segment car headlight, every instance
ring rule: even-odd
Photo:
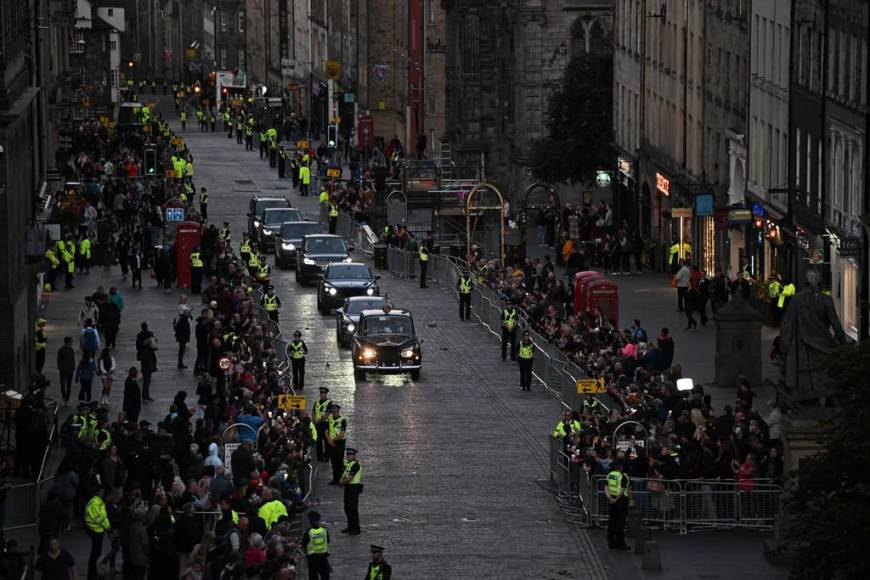
[[[376,289],[374,287],[370,287],[366,290],[366,294],[369,296],[373,296],[375,293]]]
[[[352,258],[350,257],[348,257],[342,260],[343,263],[348,263],[352,262]]]
[[[415,355],[415,350],[412,348],[406,348],[408,349],[403,349],[400,354],[404,358],[413,358]]]
[[[268,229],[264,229],[264,235],[269,236],[275,235],[274,234],[274,232],[272,230]]]
[[[377,351],[372,348],[364,348],[361,353],[361,358],[368,360],[373,359],[377,357]]]
[[[308,258],[304,258],[303,260],[303,264],[308,265],[315,265],[316,262],[312,259]]]
[[[353,332],[355,329],[355,325],[352,323],[346,325],[346,330],[349,332]]]
[[[287,251],[295,251],[296,249],[295,245],[291,243],[287,243],[286,242],[282,243],[282,249],[286,250]]]
[[[330,296],[334,296],[338,293],[337,292],[336,288],[332,287],[329,287],[327,290]]]
[[[259,220],[255,220],[253,221],[254,227],[260,227],[260,225],[261,225]]]

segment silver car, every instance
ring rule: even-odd
[[[387,297],[367,296],[354,296],[346,299],[342,307],[336,310],[336,336],[339,347],[350,348],[357,326],[359,322],[360,314],[363,310],[382,309],[384,305],[387,301]]]

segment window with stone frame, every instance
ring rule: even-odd
[[[480,20],[478,15],[474,14],[470,14],[465,17],[463,25],[462,38],[462,70],[465,75],[475,75],[479,74],[480,42]]]
[[[525,25],[524,44],[524,64],[525,78],[526,82],[540,82],[543,63],[542,42],[542,25],[538,22],[530,22]]]

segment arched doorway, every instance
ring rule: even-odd
[[[536,232],[535,244],[553,247],[560,228],[561,202],[556,189],[546,183],[533,183],[527,187],[523,200],[523,205],[520,217],[520,247],[523,259],[528,253],[528,230],[530,226]]]
[[[407,197],[401,190],[393,190],[386,196],[387,223],[392,226],[402,224],[406,224],[408,215],[407,206]]]
[[[470,262],[474,259],[475,255],[487,259],[497,259],[500,265],[504,265],[505,255],[504,208],[504,198],[498,188],[490,184],[484,182],[477,185],[469,191],[466,200],[466,231],[467,255]],[[476,247],[477,252],[471,251]]]

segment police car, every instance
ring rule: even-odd
[[[381,309],[363,310],[360,315],[353,342],[352,353],[354,368],[354,375],[357,380],[365,380],[367,371],[385,374],[409,372],[413,380],[419,380],[422,366],[421,340],[416,337],[413,319],[410,311],[392,308],[387,302]]]

